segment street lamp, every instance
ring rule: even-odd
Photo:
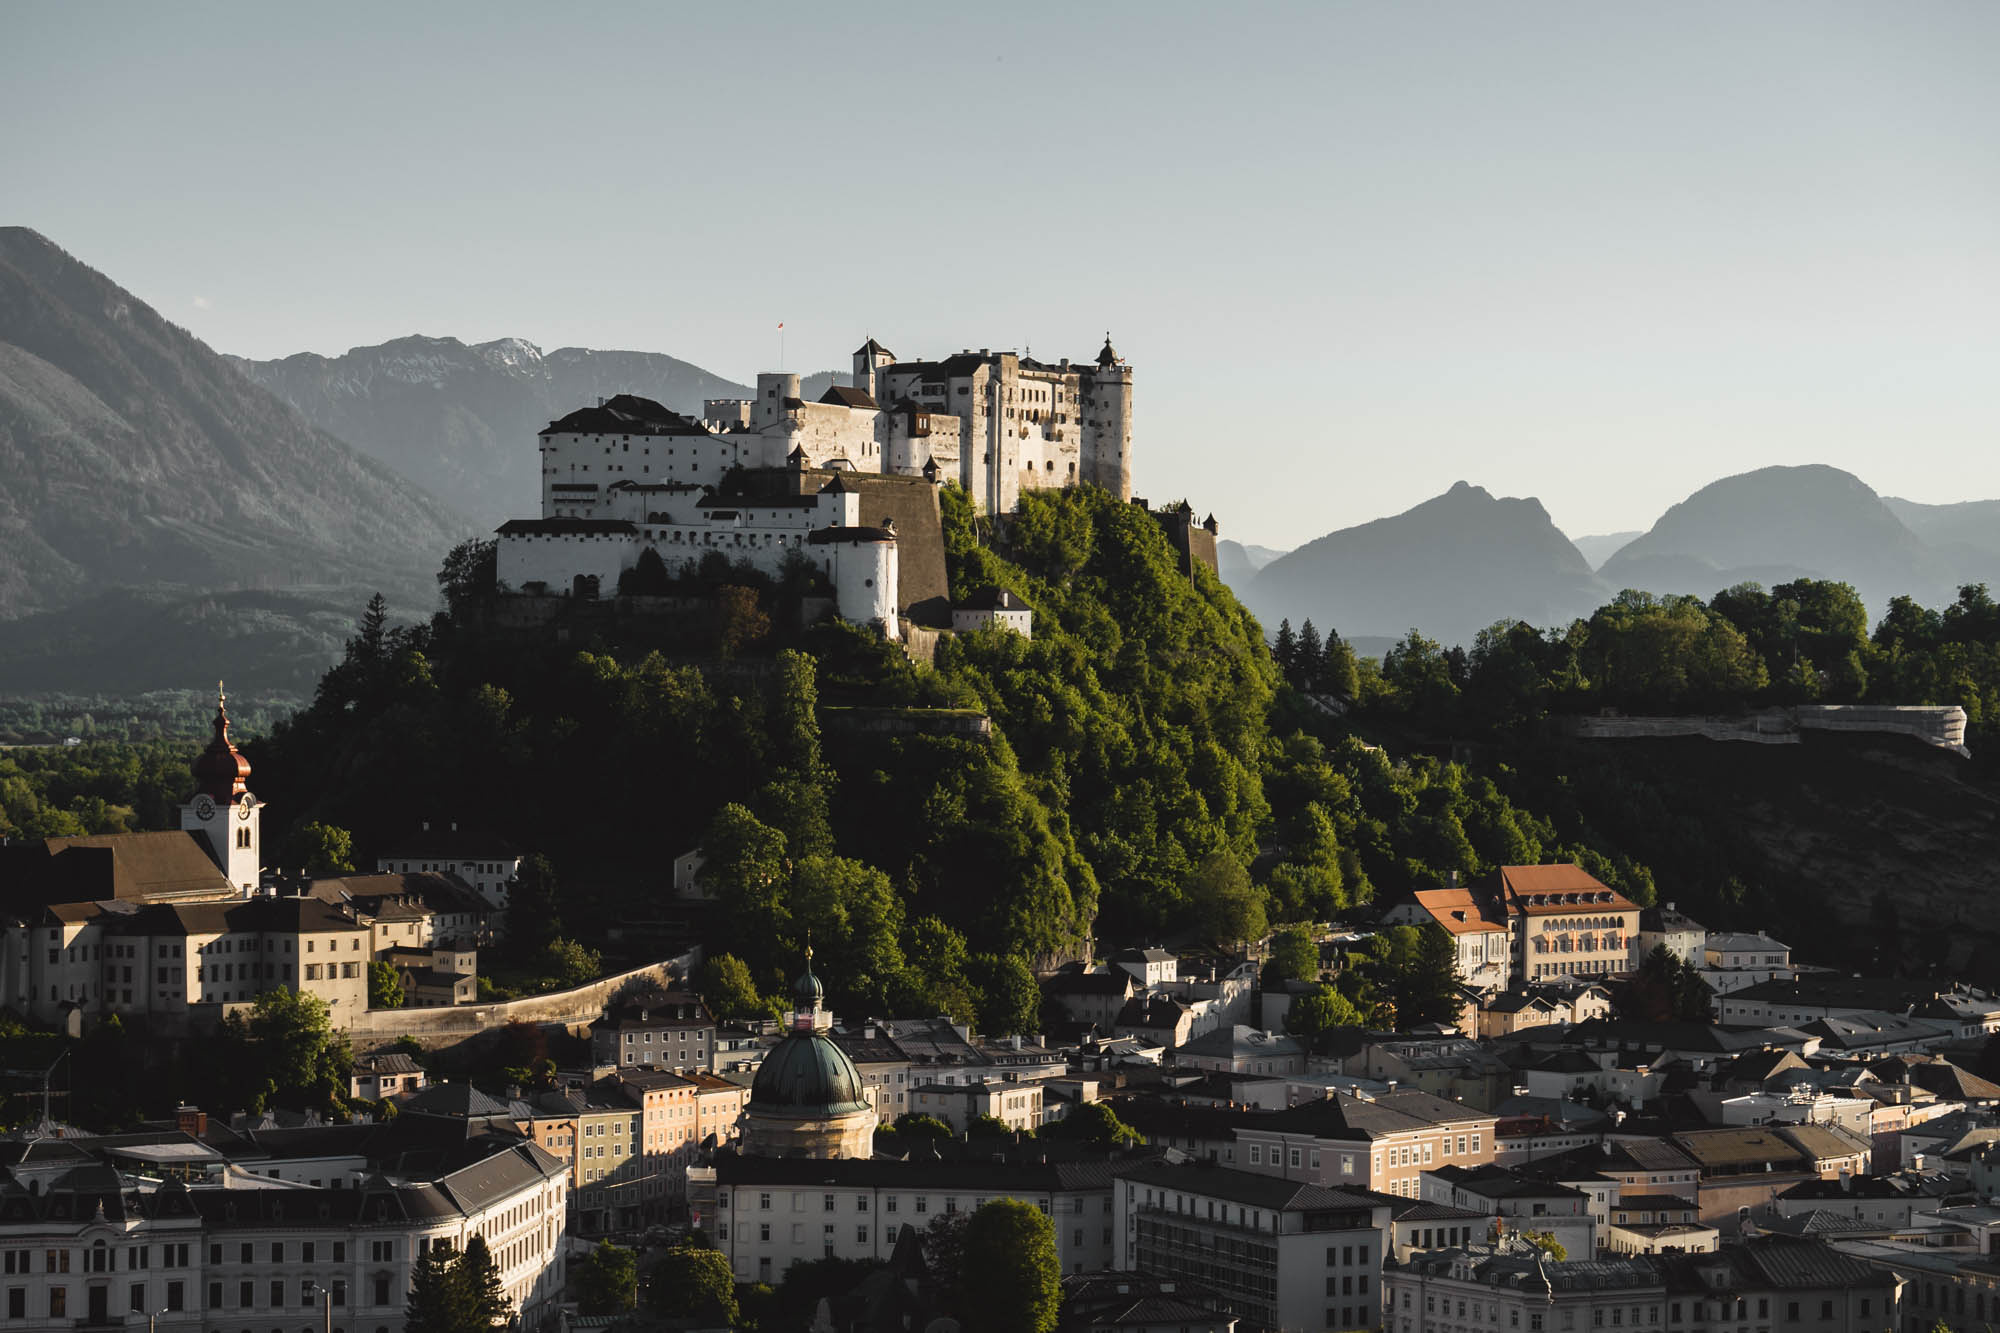
[[[158,1317],[170,1312],[166,1307],[148,1314],[148,1333],[156,1333],[156,1322]]]
[[[332,1333],[333,1292],[328,1288],[318,1284],[312,1279],[305,1279],[304,1290],[309,1294],[317,1292],[324,1310],[324,1319],[325,1333]]]

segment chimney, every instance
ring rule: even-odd
[[[197,1138],[204,1137],[207,1129],[207,1115],[197,1107],[192,1105],[183,1105],[177,1108],[177,1128],[181,1131]]]

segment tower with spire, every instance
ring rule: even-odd
[[[261,871],[261,803],[246,785],[252,766],[231,741],[224,688],[219,681],[217,707],[211,741],[193,763],[194,791],[181,806],[181,828],[194,834],[234,887],[246,895],[256,891]]]

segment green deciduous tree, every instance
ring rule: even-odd
[[[308,821],[295,827],[285,841],[276,864],[285,870],[301,870],[312,875],[332,875],[352,872],[352,835],[348,830],[316,821]]]
[[[1208,939],[1217,943],[1232,943],[1260,939],[1268,929],[1264,893],[1253,886],[1243,864],[1228,852],[1214,852],[1203,858],[1186,879],[1184,892],[1193,921]]]
[[[978,999],[977,1021],[980,1031],[991,1038],[1038,1032],[1041,994],[1034,975],[1025,962],[1016,955],[980,954],[971,959],[970,977]]]
[[[1365,1025],[1364,1016],[1357,1007],[1336,989],[1330,986],[1321,986],[1308,993],[1294,998],[1285,1018],[1286,1031],[1310,1040],[1332,1029]]]
[[[1263,966],[1263,978],[1266,985],[1293,979],[1313,979],[1320,973],[1320,954],[1311,926],[1303,924],[1293,924],[1281,927],[1273,933],[1269,954]]]
[[[370,1009],[393,1009],[405,1007],[410,999],[400,972],[390,963],[381,959],[368,962],[369,1004]]]
[[[716,1249],[682,1244],[669,1250],[653,1264],[647,1276],[646,1305],[651,1312],[663,1318],[713,1317],[732,1324],[737,1316],[734,1277],[726,1257]]]
[[[947,1139],[955,1136],[951,1126],[943,1120],[925,1113],[905,1112],[897,1117],[893,1127],[898,1135],[915,1139]]]
[[[575,1279],[581,1313],[590,1316],[618,1315],[636,1308],[638,1272],[636,1258],[632,1251],[602,1240],[575,1270]]]
[[[1060,1263],[1051,1219],[1031,1204],[1016,1199],[997,1199],[977,1209],[966,1224],[963,1252],[978,1259],[963,1266],[959,1284],[959,1319],[967,1333],[1049,1333],[1055,1326],[1060,1296]]]
[[[1073,1107],[1063,1119],[1044,1126],[1039,1131],[1039,1137],[1065,1139],[1085,1142],[1109,1149],[1137,1144],[1143,1138],[1139,1133],[1120,1119],[1111,1107],[1102,1102],[1082,1102]]]
[[[703,965],[700,993],[714,1015],[721,1019],[762,1014],[765,1007],[746,964],[732,954],[722,953],[707,959]]]

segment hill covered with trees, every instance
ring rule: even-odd
[[[757,634],[647,641],[609,621],[598,640],[563,644],[484,629],[479,550],[462,548],[443,576],[452,610],[410,628],[370,615],[308,707],[250,750],[259,788],[292,818],[352,830],[356,865],[427,819],[501,830],[557,868],[562,933],[596,943],[612,925],[672,916],[668,861],[700,844],[716,902],[713,942],[739,961],[751,993],[775,994],[810,934],[839,1004],[884,1012],[974,1012],[990,1031],[1023,1030],[1034,1018],[1028,967],[1087,953],[1092,941],[1171,937],[1222,942],[1260,936],[1271,920],[1326,917],[1386,889],[1479,873],[1500,862],[1576,855],[1631,893],[1651,892],[1644,868],[1597,856],[1459,765],[1371,750],[1284,685],[1258,625],[1204,567],[1186,572],[1153,517],[1092,488],[1030,494],[1017,518],[980,542],[965,498],[948,488],[943,503],[954,596],[1007,587],[1036,609],[1032,641],[996,629],[941,639],[932,665],[915,665],[898,646],[837,622],[789,630],[783,591],[739,571],[740,618],[760,619]]]

